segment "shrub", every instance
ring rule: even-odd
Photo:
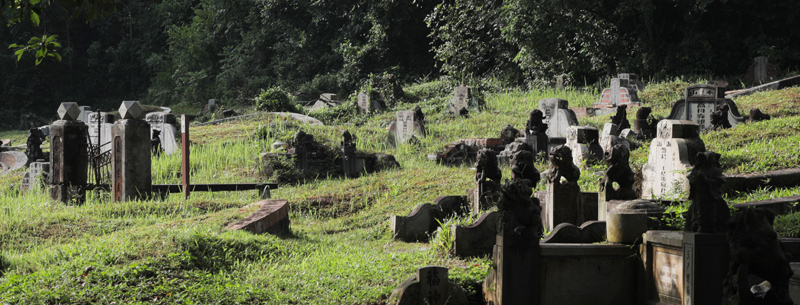
[[[260,95],[255,98],[255,105],[257,110],[275,112],[286,112],[303,113],[302,108],[294,102],[286,92],[278,86],[264,90],[262,90]]]

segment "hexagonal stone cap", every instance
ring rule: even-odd
[[[81,115],[81,110],[76,102],[65,102],[60,105],[57,111],[58,115],[61,120],[75,120]]]
[[[144,111],[139,101],[123,101],[119,109],[119,112],[122,119],[141,119]]]

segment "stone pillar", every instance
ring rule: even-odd
[[[537,304],[540,298],[539,291],[539,260],[540,252],[539,239],[534,236],[517,234],[513,232],[514,228],[508,227],[504,224],[514,223],[512,214],[508,212],[502,212],[500,216],[501,223],[498,227],[496,242],[493,252],[494,267],[484,283],[484,289],[485,297],[496,305]]]
[[[139,101],[124,101],[119,110],[122,119],[116,122],[112,127],[112,195],[115,202],[149,198],[152,190],[151,165],[151,157],[150,126],[143,118],[143,110]]]
[[[723,282],[728,271],[730,259],[730,248],[725,233],[702,233],[684,232],[683,245],[683,270],[684,282],[683,305],[725,304],[723,289]]]
[[[88,178],[88,127],[84,122],[76,120],[81,112],[76,103],[62,103],[58,110],[59,120],[50,125],[51,153],[50,151],[51,168],[49,193],[52,199],[61,201],[66,203],[74,201],[79,204],[83,203],[85,199],[85,190]]]
[[[566,183],[547,183],[547,193],[545,207],[546,220],[544,226],[547,231],[552,231],[555,226],[562,223],[569,223],[577,225],[582,224],[581,219],[584,215],[583,206],[581,202],[581,193],[580,188],[576,182],[570,182]]]

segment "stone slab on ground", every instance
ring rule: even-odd
[[[287,200],[262,200],[253,204],[261,206],[255,212],[241,220],[231,224],[225,227],[230,230],[244,230],[256,234],[270,233],[271,234],[280,234],[288,232],[289,228],[289,219],[288,215],[289,205]]]

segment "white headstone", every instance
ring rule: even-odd
[[[101,153],[107,152],[111,150],[111,128],[114,122],[106,122],[102,120],[107,113],[97,112],[93,112],[89,114],[87,123],[89,138],[92,145],[96,146],[99,144]]]
[[[578,125],[577,117],[573,110],[568,108],[568,100],[553,98],[539,100],[539,108],[545,115],[543,122],[548,125],[547,133],[548,137],[552,138],[556,137],[563,138],[567,137],[569,127]]]
[[[593,127],[581,126],[570,126],[568,132],[566,145],[570,148],[572,152],[573,162],[576,166],[581,167],[581,162],[592,160],[599,161],[603,159],[603,151],[599,143],[599,134],[597,129]]]
[[[91,112],[92,114],[91,107],[89,106],[79,106],[79,108],[81,111],[80,115],[78,116],[78,120],[83,121],[83,122],[88,124],[88,116]]]
[[[398,111],[396,117],[396,132],[395,136],[397,144],[405,143],[410,140],[414,132],[414,111]]]
[[[361,111],[365,113],[369,113],[371,107],[369,95],[365,92],[360,92],[358,95],[358,106],[361,110]]]
[[[616,124],[610,123],[605,123],[603,129],[602,133],[600,136],[600,144],[602,148],[606,151],[612,139],[611,137],[614,136],[618,136],[619,134],[618,126]]]
[[[705,151],[705,146],[699,136],[699,125],[691,121],[663,120],[658,125],[658,136],[652,140],[648,161],[643,167],[643,191],[642,198],[646,199],[657,198],[686,199],[689,193],[690,186],[686,175],[692,167],[691,161],[698,152]]]

